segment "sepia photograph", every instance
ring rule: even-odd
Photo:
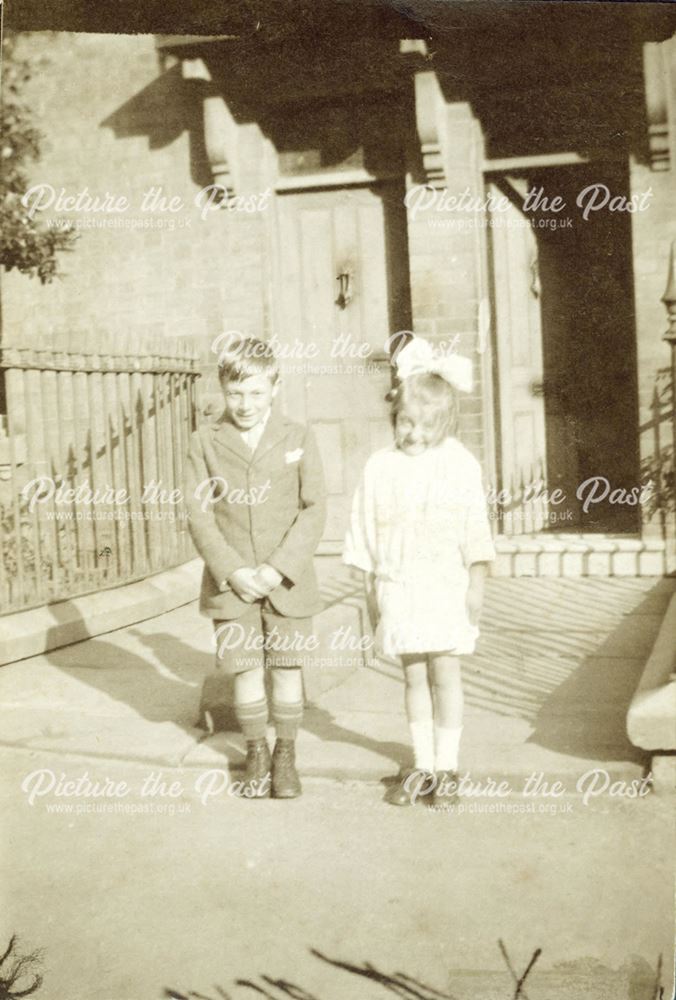
[[[633,0],[378,0],[7,0],[1,4],[0,261],[0,1000],[674,1000],[676,948],[676,3]]]

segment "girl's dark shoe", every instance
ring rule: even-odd
[[[247,753],[245,765],[245,772],[241,796],[249,798],[270,798],[271,782],[271,754],[265,738],[247,741]]]
[[[288,739],[277,739],[272,756],[272,798],[294,798],[300,796],[302,792],[302,788],[295,764],[295,741]]]
[[[429,772],[418,769],[408,769],[399,773],[396,783],[387,790],[383,800],[390,804],[400,806],[410,806],[418,802],[425,804],[430,801],[435,785],[435,776]]]
[[[458,787],[459,777],[457,771],[453,770],[436,771],[436,782],[430,804],[437,808],[448,808],[457,805],[459,800],[458,791]]]

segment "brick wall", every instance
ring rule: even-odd
[[[42,334],[78,330],[107,331],[119,337],[122,350],[141,334],[196,337],[205,353],[214,334],[230,327],[252,333],[269,332],[269,215],[217,212],[202,221],[193,199],[211,179],[204,154],[200,91],[193,82],[182,80],[178,64],[162,71],[151,36],[35,33],[21,37],[18,54],[31,60],[36,70],[25,94],[45,139],[43,157],[32,169],[32,179],[76,195],[86,185],[91,195],[125,195],[132,207],[116,219],[143,224],[143,228],[84,228],[73,253],[61,256],[63,278],[46,287],[18,274],[3,275],[3,336],[7,342],[38,342]],[[487,293],[485,231],[480,227],[447,225],[449,213],[439,213],[438,224],[426,213],[408,220],[413,330],[434,341],[453,344],[474,361],[475,392],[461,399],[461,437],[483,462],[489,479],[494,456],[488,354],[479,354],[478,312]],[[642,461],[654,460],[653,396],[669,364],[669,349],[661,338],[666,325],[663,296],[676,198],[672,172],[655,173],[636,155],[631,166],[632,194],[653,188],[650,210],[632,217]],[[467,189],[482,194],[478,129],[466,103],[448,103],[441,128],[445,141],[445,185],[451,193]],[[256,124],[242,126],[238,138],[248,189],[264,186],[264,170]],[[180,198],[184,206],[178,214],[140,212],[144,192],[161,185],[166,196]],[[79,217],[87,226],[112,217],[84,212]],[[660,430],[668,447],[670,429],[666,420]],[[205,389],[217,392],[212,369]],[[647,530],[659,532],[659,520],[651,520]]]
[[[413,327],[415,332],[448,350],[452,348],[472,360],[474,388],[471,394],[459,394],[460,408],[459,437],[483,463],[488,477],[493,473],[489,434],[493,416],[486,417],[486,358],[479,335],[478,321],[480,301],[488,295],[484,272],[485,250],[485,230],[479,225],[480,213],[452,213],[435,210],[430,190],[429,209],[418,212],[409,211],[408,230]],[[465,104],[448,105],[444,113],[443,139],[451,155],[444,157],[445,182],[443,188],[436,188],[436,196],[460,196],[467,189],[479,200],[483,199],[483,184],[481,172],[481,140],[478,125]],[[409,198],[413,182],[409,177]]]
[[[17,54],[30,60],[36,71],[24,95],[45,138],[41,161],[32,167],[32,180],[75,195],[86,186],[91,195],[124,195],[131,205],[116,221],[143,224],[144,228],[82,228],[74,252],[60,256],[63,278],[43,288],[36,281],[15,273],[3,276],[3,320],[5,341],[36,343],[42,334],[75,330],[108,331],[131,345],[141,335],[196,337],[207,346],[213,334],[232,327],[258,333],[265,325],[262,255],[265,222],[259,214],[214,212],[203,221],[193,199],[210,180],[201,142],[201,101],[192,83],[181,79],[179,66],[162,72],[151,36],[32,33],[21,38]],[[144,192],[160,185],[167,196],[181,198],[185,207],[176,214],[139,211]],[[91,212],[77,214],[85,225],[116,218]]]

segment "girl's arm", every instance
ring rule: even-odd
[[[368,572],[364,572],[364,585],[366,597],[366,603],[367,611],[372,630],[375,634],[380,616],[377,602],[375,586],[375,574]]]
[[[459,471],[460,480],[463,484],[463,500],[465,508],[464,530],[461,545],[464,564],[468,569],[475,563],[489,563],[494,560],[496,555],[493,541],[486,497],[483,485],[481,466],[474,456],[465,450],[465,455]]]
[[[350,519],[345,539],[343,551],[343,562],[362,571],[366,574],[373,574],[376,568],[374,556],[375,548],[375,527],[369,486],[365,470],[355,492],[352,502]]]
[[[495,553],[479,463],[469,455],[467,474],[469,497],[462,550],[464,562],[468,569],[469,581],[467,596],[467,611],[470,624],[477,626],[480,617],[484,599],[485,581],[488,574],[489,563],[495,558]]]
[[[375,562],[374,558],[375,542],[375,531],[372,506],[369,495],[370,491],[365,469],[353,498],[351,513],[343,554],[343,561],[354,568],[355,575],[359,575],[363,583],[368,617],[372,628],[375,633],[379,617],[375,589]]]
[[[475,626],[478,625],[482,609],[484,599],[485,585],[488,569],[488,562],[475,562],[470,565],[468,569],[469,577],[469,582],[467,594],[467,611],[470,623]]]

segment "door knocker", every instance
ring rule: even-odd
[[[344,269],[338,274],[336,279],[339,284],[339,293],[335,303],[343,310],[352,301],[353,295],[353,284],[354,272],[350,267]]]

